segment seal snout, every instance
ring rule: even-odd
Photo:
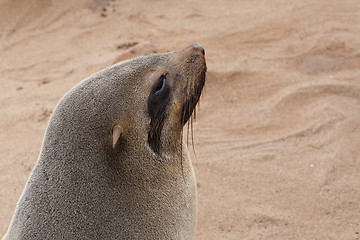
[[[205,51],[204,49],[200,44],[196,43],[194,44],[193,44],[189,46],[184,49],[186,52],[186,50],[188,51],[190,50],[191,52],[194,51],[200,52],[204,57],[205,55]]]
[[[205,50],[204,49],[200,44],[196,43],[192,45],[193,48],[199,51],[205,56]]]
[[[193,44],[184,49],[186,61],[185,59],[187,70],[186,68],[187,75],[185,79],[186,83],[184,89],[184,95],[182,105],[181,115],[180,120],[183,126],[191,118],[196,118],[196,110],[195,108],[198,102],[203,88],[205,83],[206,70],[205,51],[200,44]]]

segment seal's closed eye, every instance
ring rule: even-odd
[[[149,114],[152,118],[163,113],[165,110],[167,104],[169,100],[170,94],[170,87],[168,83],[168,81],[165,75],[161,75],[159,79],[153,86],[150,94],[148,100],[148,108]]]
[[[155,90],[154,95],[158,95],[165,91],[166,90],[168,90],[168,83],[166,77],[167,76],[162,75],[159,80],[158,83],[154,86],[156,87]]]
[[[153,86],[150,94],[148,98],[148,113],[151,119],[150,125],[150,129],[148,135],[148,141],[150,145],[154,152],[159,153],[161,132],[166,116],[166,108],[168,103],[170,99],[170,87],[167,80],[166,75],[161,75],[158,80]]]

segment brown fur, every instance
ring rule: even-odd
[[[43,142],[40,155],[17,206],[12,222],[4,239],[193,239],[195,234],[196,210],[196,187],[194,175],[186,144],[182,144],[182,129],[192,112],[200,95],[204,80],[206,68],[204,56],[199,45],[193,45],[181,51],[138,58],[117,64],[98,73],[81,82],[66,94],[58,104],[50,120]],[[149,142],[150,121],[157,121],[149,115],[148,99],[152,89],[161,75],[165,75],[170,89],[170,96],[163,112],[163,120],[159,137],[159,152],[154,151]],[[115,125],[121,126],[121,134],[114,147],[112,132]],[[188,100],[193,103],[184,103],[184,98]]]

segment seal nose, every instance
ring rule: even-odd
[[[196,43],[194,45],[193,43],[193,48],[198,50],[198,51],[202,52],[202,53],[205,57],[205,50],[204,49],[200,44]]]

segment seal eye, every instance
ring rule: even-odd
[[[166,77],[163,75],[162,75],[159,80],[157,84],[155,86],[154,95],[158,95],[160,94],[167,88],[168,84]]]
[[[149,131],[148,136],[148,142],[150,146],[155,153],[160,153],[160,145],[161,131],[163,127],[164,122],[166,118],[166,108],[170,99],[170,94],[171,90],[167,79],[165,75],[162,75],[159,79],[153,86],[150,94],[148,98],[148,113],[151,119]]]
[[[149,95],[148,102],[148,107],[149,113],[151,117],[159,117],[159,113],[163,114],[165,110],[167,104],[169,100],[170,94],[170,86],[168,85],[168,81],[165,76],[166,75],[162,75],[157,82],[153,85],[150,96]]]

